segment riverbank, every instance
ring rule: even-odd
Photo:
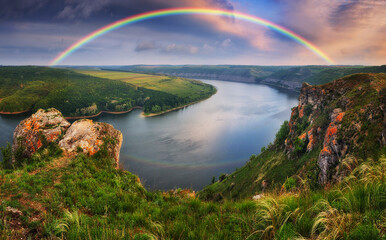
[[[31,110],[23,110],[25,111],[13,112],[4,112],[0,111],[0,115],[15,115],[29,112]]]
[[[139,106],[135,106],[128,110],[124,111],[117,112],[107,111],[101,111],[98,113],[93,115],[85,116],[79,116],[69,117],[65,117],[65,119],[69,120],[73,120],[89,118],[93,118],[97,117],[103,113],[112,114],[116,115],[123,114],[130,112],[135,109],[141,109],[143,108]]]
[[[206,98],[193,102],[186,104],[175,108],[169,109],[161,112],[155,113],[153,113],[145,114],[143,111],[141,115],[144,117],[152,117],[162,115],[166,113],[181,109],[188,106],[195,104],[208,99],[213,96],[213,95],[217,93],[217,88],[216,90],[213,94]]]

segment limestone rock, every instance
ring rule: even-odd
[[[84,151],[82,152],[92,156],[102,148],[104,143],[109,155],[115,159],[116,165],[118,167],[119,158],[119,154],[122,142],[122,133],[114,128],[112,125],[106,123],[94,122],[91,120],[86,119],[82,119],[77,121],[73,123],[66,133],[63,139],[59,142],[59,146],[65,151],[72,152]]]
[[[341,122],[343,118],[345,113],[339,108],[334,109],[330,116],[331,122],[328,127],[326,131],[324,140],[323,144],[323,148],[319,154],[318,165],[321,171],[319,178],[319,182],[325,185],[330,178],[331,180],[332,171],[328,171],[335,167],[338,163],[340,158],[344,156],[346,152],[347,148],[346,146],[338,142],[337,133],[341,126],[340,122]]]
[[[16,128],[13,135],[13,144],[12,149],[14,156],[20,147],[22,150],[22,155],[25,157],[30,157],[34,153],[40,148],[42,147],[45,140],[47,143],[57,141],[70,125],[70,124],[57,109],[51,108],[52,109],[44,110],[40,109],[34,114],[30,117],[20,122]]]

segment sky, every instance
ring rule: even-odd
[[[160,9],[182,7],[215,8],[250,14],[271,21],[296,33],[311,42],[339,65],[386,65],[386,0],[203,0],[18,0],[0,0],[0,65],[47,65],[59,54],[72,44],[92,32],[114,21],[137,14]],[[269,28],[231,17],[198,15],[165,16],[163,17],[128,25],[108,33],[86,44],[59,63],[65,65],[122,65],[145,64],[207,64],[274,65],[326,65],[324,60],[296,41]]]

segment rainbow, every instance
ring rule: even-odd
[[[153,11],[151,11],[135,15],[116,21],[101,28],[91,33],[74,43],[58,55],[50,62],[49,66],[57,65],[58,63],[84,45],[96,38],[111,31],[126,25],[150,19],[166,16],[195,14],[204,15],[227,16],[254,23],[268,27],[288,37],[301,44],[323,59],[329,64],[334,64],[333,60],[330,58],[317,47],[309,41],[301,36],[284,27],[264,19],[255,16],[233,11],[207,8],[174,8],[170,9],[164,9]]]

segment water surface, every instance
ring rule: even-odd
[[[270,87],[262,85],[210,80],[202,80],[205,82],[214,85],[219,91],[209,99],[182,109],[159,116],[147,118],[141,117],[141,110],[135,110],[129,113],[121,115],[102,115],[95,120],[106,122],[123,132],[123,142],[120,155],[120,162],[122,166],[140,177],[143,184],[150,189],[191,188],[198,190],[210,183],[213,176],[217,177],[222,173],[229,173],[244,165],[252,153],[257,155],[262,147],[273,141],[275,134],[284,120],[288,120],[290,115],[290,109],[297,104],[296,96],[287,94]],[[5,141],[12,139],[12,131],[23,117],[0,117],[0,144],[4,146]]]

